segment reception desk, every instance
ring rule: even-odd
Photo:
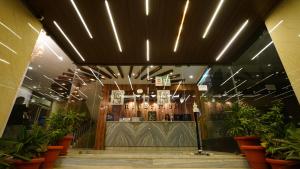
[[[105,146],[108,147],[153,147],[151,146],[160,147],[194,147],[197,145],[196,138],[195,123],[191,121],[176,121],[172,122],[166,121],[154,121],[132,122],[126,122],[110,121],[106,121],[106,127]]]

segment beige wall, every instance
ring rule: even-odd
[[[266,21],[266,25],[269,31],[278,23],[282,20],[284,21],[272,32],[270,34],[274,42],[274,43],[287,74],[294,90],[299,103],[300,101],[300,0],[283,0],[273,11]]]
[[[23,80],[28,65],[31,59],[31,54],[36,41],[39,34],[29,27],[28,23],[34,26],[37,30],[41,30],[41,25],[36,18],[35,19],[32,15],[22,3],[20,0],[0,0],[0,58],[5,61],[0,61],[0,137],[2,134],[4,129],[12,108],[19,87]],[[9,27],[13,31],[17,34],[17,36],[6,28],[1,23],[2,23]],[[14,52],[11,51],[2,45],[1,43],[11,48]],[[9,63],[4,63],[6,61]]]

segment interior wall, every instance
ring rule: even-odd
[[[0,20],[2,24],[0,24],[0,68],[0,89],[1,93],[0,102],[0,136],[2,136],[5,127],[14,103],[18,90],[21,85],[29,63],[31,59],[31,55],[36,41],[38,37],[38,33],[33,30],[29,25],[29,23],[33,26],[39,31],[42,27],[38,20],[33,16],[20,0],[0,0]],[[4,23],[7,26],[3,26]],[[13,34],[11,30],[14,32]]]
[[[265,22],[267,27],[269,31],[275,26],[282,20],[281,24],[275,29],[270,34],[278,53],[286,72],[299,102],[300,100],[300,67],[299,65],[300,57],[300,1],[299,0],[283,0],[272,12]]]

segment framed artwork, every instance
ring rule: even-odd
[[[111,97],[111,105],[123,105],[124,103],[124,97],[125,91],[123,90],[112,90]]]
[[[170,102],[170,90],[157,90],[157,104],[160,105],[169,104]]]

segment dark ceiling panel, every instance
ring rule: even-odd
[[[249,18],[249,24],[243,32],[220,60],[217,64],[227,64],[239,57],[241,53],[251,45],[251,39],[256,38],[257,32],[261,32],[264,27],[264,21],[269,11],[281,0],[230,0],[226,1],[206,39],[202,39],[202,35],[219,1],[217,0],[190,0],[190,2],[179,43],[177,53],[173,52],[174,45],[186,0],[150,0],[150,12],[149,17],[145,15],[143,0],[108,0],[111,9],[123,51],[122,53],[119,52],[106,10],[104,0],[77,0],[76,3],[84,18],[94,38],[90,39],[80,21],[69,0],[45,0],[41,1],[31,0],[24,0],[32,12],[37,16],[43,16],[42,24],[49,35],[51,35],[76,64],[87,65],[132,65],[155,64],[174,65],[189,64],[216,64],[215,59],[218,54],[236,31],[245,20]],[[59,32],[53,24],[53,20],[57,21],[85,59],[85,63],[81,60]],[[145,50],[147,37],[150,41],[150,62],[146,62]]]

